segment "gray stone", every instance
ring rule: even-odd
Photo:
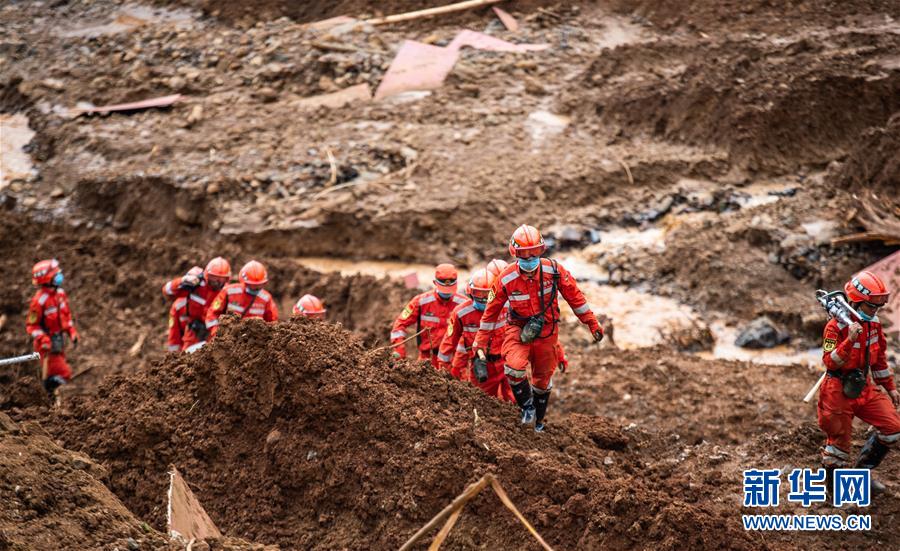
[[[758,349],[772,348],[790,341],[790,335],[779,328],[772,320],[764,316],[754,320],[741,330],[735,341],[735,345],[745,348]]]

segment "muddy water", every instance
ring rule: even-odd
[[[29,128],[27,116],[18,114],[14,115],[0,114],[0,191],[15,180],[32,180],[37,173],[32,164],[31,158],[23,149],[33,138],[36,133]]]

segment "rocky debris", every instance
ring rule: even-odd
[[[740,347],[753,349],[770,348],[786,343],[790,341],[790,335],[779,328],[770,318],[764,316],[755,319],[742,329],[735,340],[735,345]]]

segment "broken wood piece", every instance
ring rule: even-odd
[[[469,486],[447,506],[436,515],[424,526],[418,531],[401,547],[399,551],[408,551],[426,534],[433,528],[456,511],[464,506],[467,502],[481,491],[484,487],[488,485],[493,478],[492,474],[488,474]]]
[[[503,0],[468,0],[466,1],[439,7],[431,8],[365,20],[366,23],[373,25],[378,25],[394,23],[419,19],[439,15],[472,9],[497,3]]]
[[[518,23],[514,17],[510,14],[504,10],[496,6],[491,8],[498,18],[508,31],[512,32],[516,32],[520,29]]]
[[[134,357],[138,356],[144,343],[147,336],[147,332],[145,331],[139,335],[137,340],[129,350],[128,353],[130,357]]]
[[[309,44],[317,49],[350,53],[356,53],[360,51],[360,49],[354,46],[350,45],[321,41],[314,41]]]
[[[331,187],[336,183],[338,175],[337,166],[335,158],[330,148],[326,146],[325,150],[327,158],[329,162],[330,168],[330,177],[326,187]]]
[[[553,551],[551,547],[547,544],[534,528],[519,511],[512,502],[496,478],[491,477],[491,486],[502,502],[519,520],[528,530],[532,535],[542,546],[547,551]]]
[[[83,368],[71,376],[70,381],[74,380],[79,377],[89,372],[93,369],[94,365],[90,365],[84,368]]]
[[[336,92],[303,98],[296,101],[294,105],[300,108],[307,109],[321,107],[338,108],[351,103],[359,101],[365,102],[371,101],[372,97],[371,89],[367,83],[362,83]]]
[[[75,109],[71,112],[76,116],[83,114],[93,114],[97,113],[104,114],[111,112],[115,112],[132,111],[158,107],[167,107],[186,98],[181,94],[176,94],[135,102],[109,105],[97,107],[91,107],[79,109]]]
[[[1,332],[6,323],[8,319],[8,318],[6,314],[2,314],[1,316],[0,314],[0,330]]]
[[[459,507],[451,514],[444,525],[435,537],[430,546],[428,551],[438,551],[446,538],[458,519],[464,507]]]

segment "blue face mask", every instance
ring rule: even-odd
[[[438,296],[443,300],[448,300],[454,295],[451,293],[443,293],[437,292]]]
[[[256,296],[260,293],[261,289],[251,289],[250,287],[246,287],[245,289],[246,293],[252,296]]]
[[[481,311],[483,312],[486,308],[486,302],[473,301],[473,305],[476,310]]]
[[[531,272],[538,268],[540,261],[540,257],[537,256],[529,258],[521,258],[517,259],[517,263],[520,269],[527,272]]]
[[[57,287],[61,286],[64,280],[64,277],[62,272],[58,272],[53,278],[51,282],[53,286]]]
[[[857,308],[856,310],[859,314],[862,319],[863,320],[869,322],[873,321],[875,318],[875,316],[870,316],[864,312],[861,308]]]

